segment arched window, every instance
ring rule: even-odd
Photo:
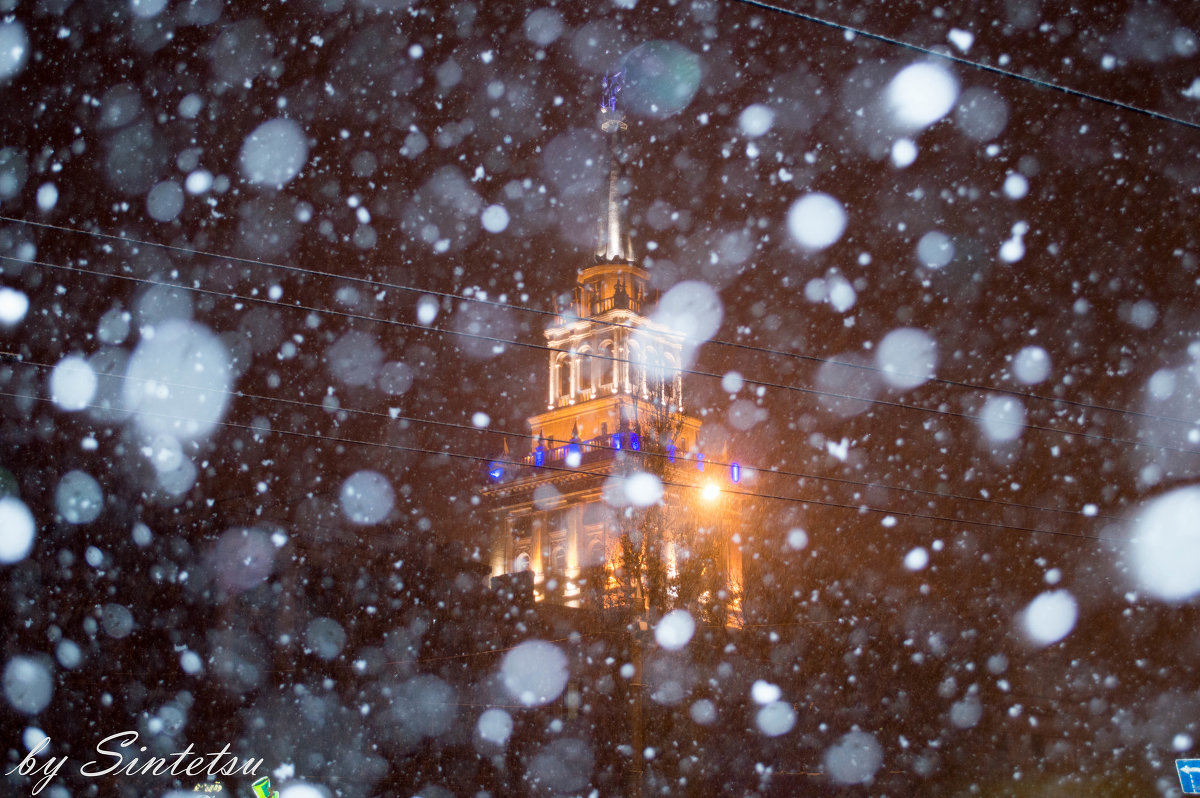
[[[627,344],[627,358],[625,380],[626,385],[632,393],[640,393],[644,377],[645,362],[644,357],[644,352],[638,342],[631,339]]]
[[[601,361],[598,365],[600,376],[598,380],[601,386],[611,386],[610,390],[619,386],[619,363],[616,358],[614,342],[610,340],[606,340],[600,345]]]
[[[603,543],[598,539],[590,542],[585,549],[583,560],[580,565],[583,567],[595,567],[603,565],[605,561]]]
[[[571,362],[568,353],[562,353],[557,356],[555,366],[557,385],[557,397],[560,399],[572,397],[570,368]]]
[[[584,346],[580,348],[578,356],[578,366],[579,370],[578,379],[578,390],[586,396],[590,395],[591,390],[594,386],[594,375],[593,368],[594,360],[589,346]]]
[[[528,553],[522,552],[515,557],[513,563],[513,573],[519,573],[529,570],[531,561]]]

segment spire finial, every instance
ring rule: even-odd
[[[598,263],[633,262],[632,242],[626,215],[626,201],[621,192],[621,178],[622,172],[618,151],[620,132],[627,129],[623,113],[617,110],[617,98],[623,87],[624,70],[613,73],[606,73],[602,84],[603,90],[601,109],[601,129],[608,134],[610,154],[610,165],[606,195],[602,204],[597,236],[596,256]]]
[[[602,85],[603,90],[601,108],[601,129],[609,133],[627,128],[623,114],[617,110],[617,100],[624,83],[624,70],[620,70],[614,73],[606,72]]]

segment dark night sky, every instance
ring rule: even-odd
[[[0,326],[0,458],[40,527],[30,558],[1,572],[26,585],[28,569],[91,545],[133,559],[128,530],[137,521],[199,553],[228,527],[260,522],[316,550],[436,535],[483,545],[483,515],[471,503],[485,463],[507,440],[518,452],[545,394],[544,314],[588,261],[606,154],[595,120],[603,71],[624,62],[629,80],[628,170],[634,241],[659,291],[695,279],[719,291],[725,317],[693,368],[717,376],[736,370],[747,382],[733,397],[711,376],[686,377],[692,411],[704,413],[704,445],[757,468],[755,539],[780,548],[789,528],[805,526],[820,564],[794,578],[803,589],[839,579],[885,601],[965,606],[958,625],[984,637],[979,650],[1021,650],[1033,675],[1050,666],[1022,646],[1016,619],[1056,569],[1081,608],[1072,651],[1104,659],[1095,639],[1138,640],[1153,670],[1200,646],[1195,634],[1163,631],[1160,616],[1192,605],[1129,599],[1131,518],[1153,498],[1194,481],[1200,466],[1200,244],[1195,223],[1200,171],[1200,29],[1190,3],[1098,3],[1083,11],[1030,0],[939,5],[931,2],[792,3],[802,13],[1028,77],[1006,76],[741,2],[562,4],[533,17],[526,4],[332,0],[258,4],[176,3],[143,20],[125,2],[0,1],[0,43],[23,30],[30,52],[22,67],[1,61],[0,138],[0,286],[23,293],[30,307],[21,321]],[[233,392],[220,425],[182,452],[198,468],[190,490],[165,492],[128,414],[110,408],[68,412],[49,401],[51,367],[73,353],[117,375],[149,326],[188,308],[232,356]],[[936,122],[903,134],[891,123],[883,97],[900,69],[926,60],[954,78],[956,106]],[[281,187],[253,183],[240,156],[253,130],[278,118],[303,132],[302,168]],[[886,335],[907,327],[936,344],[935,378],[909,389],[887,385],[876,356]],[[832,195],[846,212],[846,231],[828,248],[806,251],[788,229],[789,209],[812,191]],[[397,499],[383,524],[352,526],[336,502],[345,478],[366,468],[386,475]],[[107,497],[100,521],[79,527],[56,515],[54,490],[72,468],[94,475]],[[1026,426],[1000,442],[982,430],[989,401],[1023,409]],[[1028,346],[1042,347],[1051,365],[1043,381],[1022,384],[1013,360]],[[932,231],[953,243],[953,259],[936,269],[922,263],[917,246]],[[102,316],[131,310],[134,329],[120,343],[99,340]],[[750,137],[738,120],[755,103],[774,112],[769,131]],[[434,329],[415,327],[419,296],[440,295]],[[817,281],[854,288],[852,307],[822,301]],[[916,545],[931,549],[930,569],[914,575],[901,562]],[[915,143],[916,160],[902,169],[890,155],[897,137]],[[485,230],[480,214],[498,204],[510,218],[501,233]],[[1162,118],[1035,84],[1038,80],[1170,117]],[[1164,691],[1185,687],[1191,672],[1157,672]],[[1024,253],[1010,263],[1000,253],[1020,225]],[[116,397],[121,377],[101,375],[99,397]],[[517,342],[498,348],[460,334],[473,331]],[[45,637],[7,635],[12,651]],[[1155,747],[1183,728],[1146,732]],[[661,75],[647,53],[676,57]],[[637,104],[657,96],[668,105],[654,114]],[[470,302],[480,289],[507,308]],[[488,431],[470,428],[478,411],[491,417]],[[1181,546],[1199,535],[1190,517]],[[1017,174],[1028,192],[1006,193]],[[138,594],[127,579],[117,599]]]

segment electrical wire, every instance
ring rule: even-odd
[[[684,463],[730,468],[736,464],[759,475],[809,479],[873,489],[879,489],[949,500],[957,500],[999,505],[1005,507],[1086,517],[1094,517],[1120,522],[1130,521],[1127,517],[1096,513],[1085,513],[1080,510],[1031,504],[932,490],[897,486],[881,483],[776,468],[764,469],[748,464],[696,456],[685,453],[677,453],[675,459]],[[537,444],[539,437],[528,433],[514,433],[455,422],[339,406],[338,410],[352,415],[433,426],[476,433],[488,433]],[[273,402],[288,406],[325,411],[323,404],[290,398],[267,396],[239,391],[204,389],[205,393],[217,394],[256,401]],[[20,359],[17,364],[45,371],[54,369],[52,364]],[[615,453],[621,449],[608,444],[588,442],[590,449]],[[95,371],[95,375],[124,381],[136,379],[125,374]],[[188,389],[195,387],[154,379],[155,384]],[[666,457],[665,453],[651,456]],[[0,357],[11,353],[0,352]]]
[[[375,292],[383,289],[436,297],[453,301],[466,302],[504,310],[527,313],[556,319],[562,316],[558,312],[465,294],[461,295],[385,281],[226,254],[37,221],[0,215],[0,221],[131,244],[163,249],[177,253],[283,270],[292,273],[339,280],[365,286]],[[969,382],[931,376],[926,381],[930,384],[996,393],[1083,409],[1195,426],[1195,422],[1187,419],[1039,394],[1007,387],[987,386]],[[797,353],[723,339],[702,339],[679,333],[670,333],[674,340],[697,345],[706,344],[804,362],[832,365],[882,375],[894,373],[878,366]],[[631,331],[640,329],[636,324],[614,321],[605,322],[606,326]],[[191,287],[162,282],[152,284],[181,289]],[[0,259],[16,262],[37,262],[0,255]],[[124,275],[96,272],[105,276],[120,277]],[[542,349],[558,352],[563,351],[540,345]],[[422,325],[410,325],[422,329],[433,329]],[[299,306],[278,303],[286,307]]]
[[[727,487],[720,490],[723,495],[850,510],[860,514],[869,513],[993,529],[1000,529],[1035,534],[1044,534],[1083,539],[1114,541],[1119,539],[1113,537],[999,523],[912,512],[862,504],[853,504],[770,493],[731,489]],[[502,457],[489,457],[446,449],[430,449],[421,447],[327,435],[296,430],[272,429],[272,434],[336,443],[381,448],[389,450],[519,468],[527,466],[523,461]],[[594,469],[590,471],[564,466],[544,465],[537,468],[542,472],[581,473],[604,473]],[[253,425],[227,421],[215,421],[214,425],[262,434],[262,429]],[[702,490],[704,485],[661,479],[662,486],[691,490]],[[51,403],[51,398],[0,391],[0,396]],[[190,418],[161,413],[138,411],[142,416],[188,422]],[[111,409],[89,403],[80,409]]]
[[[149,278],[103,272],[78,266],[70,266],[0,255],[0,262],[4,260],[106,278],[126,280],[144,284],[183,290],[245,302],[251,302],[320,314],[326,314],[358,321],[396,326],[403,328],[462,337],[502,345],[556,353],[563,351],[545,345],[463,331],[429,326],[369,315],[280,301],[262,297],[225,292],[193,285],[181,285]],[[744,377],[745,384],[842,400],[853,401],[986,423],[987,419],[975,414],[939,408],[931,408],[883,399],[861,397],[830,391]],[[1159,444],[1086,432],[1072,431],[1044,425],[1025,423],[1024,428],[1036,431],[1192,455],[1200,454],[1197,450],[1163,444]],[[724,375],[697,369],[679,369],[678,373],[720,380]],[[587,356],[603,362],[630,363],[627,359],[596,353]]]
[[[758,0],[734,0],[741,4],[781,14],[858,36],[878,41],[1008,78],[1025,82],[1040,88],[1052,90],[1071,96],[1143,115],[1196,130],[1200,130],[1200,124],[1167,114],[1076,89],[956,55],[951,52],[938,50],[914,44],[863,29],[839,23],[820,17]]]

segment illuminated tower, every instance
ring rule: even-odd
[[[545,411],[529,418],[532,446],[524,457],[493,463],[484,493],[490,499],[493,528],[489,557],[493,576],[530,571],[536,597],[573,605],[594,604],[604,588],[604,564],[613,562],[619,543],[617,510],[603,496],[610,477],[636,470],[649,442],[646,437],[653,419],[671,418],[672,439],[661,447],[664,457],[694,464],[700,421],[685,413],[681,372],[683,340],[648,317],[652,304],[649,274],[635,260],[629,227],[619,141],[627,125],[615,106],[621,77],[607,78],[599,125],[608,138],[610,163],[598,220],[593,262],[578,271],[573,291],[545,332],[549,352]]]

